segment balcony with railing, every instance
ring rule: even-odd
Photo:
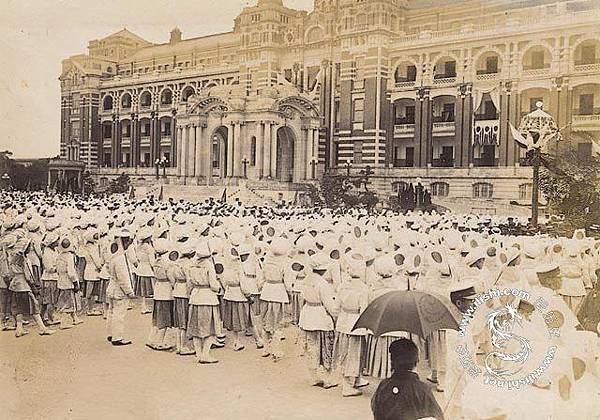
[[[414,167],[414,160],[400,159],[395,159],[393,162],[393,167],[399,167],[397,168],[404,167]]]
[[[488,112],[484,113],[474,114],[474,117],[475,121],[498,120],[497,119],[499,118],[497,112]]]
[[[572,121],[572,127],[574,131],[600,131],[600,107],[594,107],[596,108],[586,110],[578,109],[573,110]]]
[[[600,58],[592,61],[586,60],[575,61],[574,69],[576,73],[595,73],[600,72]]]
[[[535,78],[539,77],[548,76],[550,72],[550,63],[545,63],[542,65],[524,65],[523,68],[522,76],[526,78]]]
[[[412,137],[415,131],[415,127],[414,120],[412,120],[412,123],[398,123],[404,121],[409,121],[406,119],[397,119],[394,128],[394,137]]]

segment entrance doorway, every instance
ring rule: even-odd
[[[227,175],[227,160],[228,146],[227,141],[228,129],[224,125],[216,129],[212,137],[211,153],[212,159],[212,177],[225,178]]]
[[[294,166],[294,145],[295,137],[293,131],[288,127],[280,127],[277,132],[276,176],[276,179],[283,182],[293,182]]]

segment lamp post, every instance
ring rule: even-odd
[[[241,162],[243,166],[243,175],[244,179],[247,179],[247,166],[249,162],[249,161],[246,156],[244,156]]]
[[[349,159],[346,160],[346,166],[347,174],[348,178],[350,176],[351,160]]]
[[[163,178],[167,179],[166,178],[166,165],[167,167],[169,161],[168,160],[165,156],[162,156],[159,160],[158,158],[155,160],[156,176],[157,181],[159,178],[159,168],[160,166],[163,170]]]
[[[539,100],[536,104],[537,109],[523,117],[518,131],[514,130],[512,135],[521,146],[526,148],[530,158],[533,169],[532,190],[532,206],[531,227],[537,230],[538,224],[538,216],[539,210],[538,206],[539,196],[539,171],[541,163],[541,149],[552,139],[561,135],[553,117],[542,109],[543,103]]]
[[[10,176],[6,172],[1,176],[3,188],[7,190],[10,189]]]
[[[318,159],[314,156],[310,159],[311,171],[311,179],[315,179],[316,177],[316,166],[318,163]]]

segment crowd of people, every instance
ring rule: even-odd
[[[375,337],[370,330],[353,330],[356,321],[374,299],[394,290],[418,290],[445,296],[463,313],[476,295],[497,286],[521,289],[545,298],[558,316],[561,338],[568,350],[559,354],[563,363],[557,363],[524,396],[534,392],[551,401],[551,409],[564,414],[571,404],[598,394],[599,374],[595,363],[598,356],[598,277],[600,266],[600,242],[577,230],[572,237],[506,235],[499,227],[507,224],[503,218],[415,212],[368,211],[357,209],[247,207],[213,200],[205,202],[133,200],[121,196],[91,197],[40,193],[2,192],[1,196],[0,267],[0,315],[3,330],[14,331],[17,338],[27,334],[27,323],[34,322],[43,336],[81,324],[85,316],[105,316],[108,341],[114,346],[130,346],[125,319],[135,297],[143,314],[148,314],[149,333],[145,346],[155,351],[172,351],[180,355],[194,355],[200,364],[218,363],[215,349],[230,344],[235,351],[243,351],[250,341],[263,356],[276,362],[285,356],[281,340],[290,339],[300,347],[307,365],[310,385],[329,389],[341,383],[341,394],[346,397],[361,395],[370,378],[413,380],[396,366],[419,366],[425,369],[433,390],[446,393],[446,418],[457,412],[468,418],[517,417],[532,406],[502,403],[492,391],[487,399],[469,391],[469,385],[450,346],[450,332],[442,330],[422,338],[401,330]],[[478,355],[486,351],[486,339],[477,326],[471,326]],[[397,341],[411,360],[392,360],[390,352]],[[521,313],[531,315],[536,309],[512,296]],[[379,389],[376,401],[399,404]],[[432,398],[430,416],[440,418],[443,413]],[[175,331],[176,343],[171,343],[169,329]],[[585,406],[598,411],[597,402]],[[391,393],[397,394],[399,388],[390,386]]]

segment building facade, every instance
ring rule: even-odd
[[[251,182],[303,183],[319,177],[324,171],[349,170],[355,172],[370,167],[374,173],[372,181],[380,192],[390,194],[404,182],[419,180],[437,197],[527,201],[531,193],[531,171],[524,160],[525,155],[511,137],[509,123],[518,128],[520,119],[541,101],[563,132],[562,140],[549,145],[550,152],[566,147],[576,148],[583,157],[591,155],[600,137],[600,5],[593,0],[533,1],[316,0],[312,12],[289,9],[279,0],[259,0],[257,5],[243,9],[230,32],[185,40],[177,27],[166,44],[153,44],[126,30],[89,43],[88,53],[64,60],[61,78],[61,156],[82,161],[103,181],[124,171],[148,181],[162,164],[170,182],[200,185],[228,184],[246,178]]]

